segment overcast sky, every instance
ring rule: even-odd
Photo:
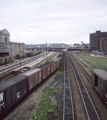
[[[10,33],[10,40],[16,42],[23,42],[26,44],[33,44],[52,43],[64,43],[68,44],[81,43],[82,40],[85,43],[89,43],[89,34],[95,32],[96,30],[100,30],[103,32],[107,31],[107,0],[0,0],[0,29],[2,29],[6,28]]]

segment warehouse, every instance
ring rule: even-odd
[[[23,54],[25,51],[25,44],[24,43],[12,42],[10,40],[10,33],[5,29],[1,30],[0,31],[0,57],[9,56],[16,56],[16,54],[20,54],[18,53]]]

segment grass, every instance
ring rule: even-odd
[[[88,69],[90,71],[92,69],[102,69],[106,71],[107,71],[107,59],[101,58],[92,57],[88,55],[82,54],[84,53],[79,53],[78,56],[84,61],[88,64],[92,66],[91,67],[90,69],[89,67],[85,65],[86,69]],[[83,63],[81,64],[84,64],[81,60],[79,61]]]
[[[47,62],[46,60],[42,61],[39,65],[41,65],[51,61],[58,53],[57,53],[53,56],[51,56],[47,58]]]
[[[59,75],[63,74],[63,72],[57,72],[54,74]]]
[[[35,116],[36,118],[36,120],[51,120],[51,118],[52,116],[57,117],[58,117],[58,112],[57,111],[58,105],[54,103],[51,99],[52,95],[56,94],[58,91],[58,87],[52,88],[46,87],[45,89],[45,93],[44,93],[40,102],[37,108],[37,110],[35,114],[33,115],[33,119],[31,120],[35,120]]]

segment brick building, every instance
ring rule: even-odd
[[[99,51],[102,52],[107,53],[107,38],[100,38],[99,43]]]
[[[100,49],[102,49],[103,50],[103,48],[101,48],[100,42],[101,43],[102,40],[100,41],[100,39],[102,39],[102,38],[107,38],[107,32],[96,31],[96,33],[92,33],[90,34],[90,50],[96,51],[97,50],[100,51]],[[102,43],[103,44],[103,42]],[[102,47],[103,47],[103,46]]]
[[[16,54],[20,54],[18,53],[23,54],[25,51],[25,44],[24,43],[12,42],[10,40],[10,33],[5,29],[1,30],[0,31],[0,57],[7,56],[16,56]]]

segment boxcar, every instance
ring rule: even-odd
[[[0,65],[5,64],[5,58],[0,58]]]
[[[17,54],[16,57],[17,59],[24,58],[24,55],[22,54]]]
[[[35,86],[41,82],[41,69],[32,69],[30,70],[20,74],[19,76],[26,76],[28,80],[28,89],[29,91],[35,87]]]
[[[55,69],[58,69],[60,65],[60,59],[53,60],[55,61]]]
[[[51,67],[51,73],[53,73],[56,69],[56,65],[54,60],[50,65],[51,65],[50,69]]]
[[[14,77],[13,77],[1,82],[0,85],[0,114],[3,113],[9,109],[21,99],[26,95],[28,90],[27,89],[27,77],[21,76],[16,76]]]
[[[30,57],[34,56],[34,52],[33,51],[28,53],[28,57]]]
[[[15,57],[8,57],[10,56],[6,57],[5,58],[5,64],[6,64],[10,63],[14,61],[14,59],[13,58]]]
[[[51,73],[51,67],[50,63],[45,63],[47,64],[39,65],[41,66],[37,67],[41,69],[42,79],[43,80],[47,78]]]
[[[103,101],[104,99],[104,101],[107,105],[107,72],[101,69],[96,69],[92,70],[92,83],[95,89],[98,93],[102,99]]]

